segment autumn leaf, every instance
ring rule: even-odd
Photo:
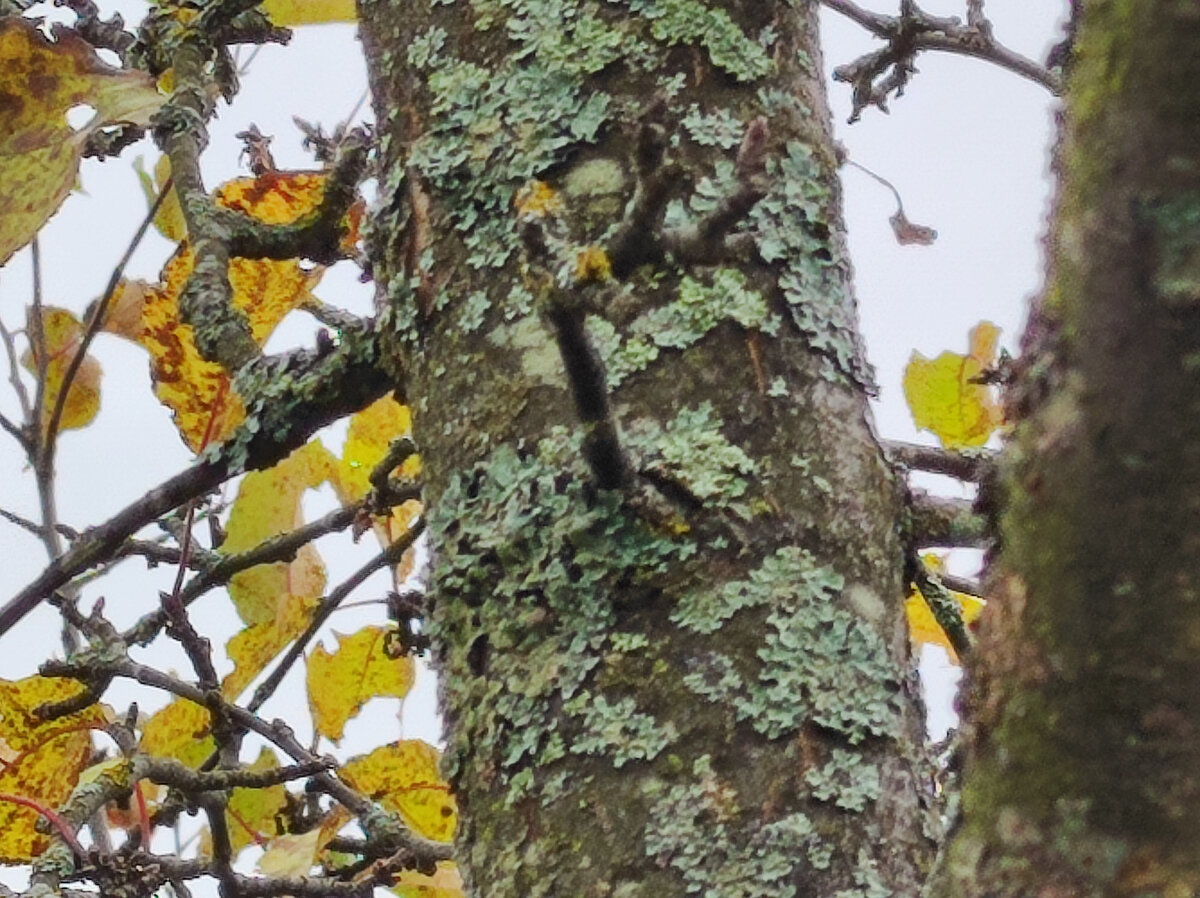
[[[1002,421],[1002,410],[992,387],[977,382],[983,372],[995,363],[999,329],[989,322],[982,322],[970,331],[970,352],[966,356],[945,351],[933,361],[914,351],[904,374],[903,384],[905,396],[917,427],[932,431],[946,448],[969,448],[983,445]]]
[[[156,213],[153,222],[156,229],[166,238],[177,243],[183,240],[187,233],[186,223],[176,191],[172,187]],[[144,169],[142,158],[138,157],[133,164],[147,202],[148,209],[153,207],[162,188],[172,176],[169,157],[163,153],[155,164],[153,176]]]
[[[317,732],[336,742],[342,738],[345,723],[359,712],[367,701],[376,696],[403,698],[412,686],[415,672],[413,660],[407,656],[391,659],[386,650],[387,630],[377,627],[366,627],[348,636],[338,635],[339,645],[334,653],[327,652],[321,643],[315,647],[307,661],[307,690]]]
[[[447,861],[439,863],[434,874],[426,875],[413,870],[405,870],[397,876],[392,891],[401,898],[463,898],[464,893],[461,876],[455,863]]]
[[[248,626],[232,638],[226,648],[236,667],[221,685],[226,695],[237,696],[278,653],[306,627],[312,610],[322,596],[326,581],[325,568],[314,545],[307,544],[299,549],[293,561],[259,565],[234,575],[228,590],[241,619]],[[221,553],[230,554],[244,551],[272,537],[289,531],[303,523],[301,503],[304,492],[321,485],[335,475],[337,461],[319,441],[312,441],[269,469],[245,475],[232,508]]]
[[[371,490],[370,474],[386,457],[392,440],[411,435],[411,412],[388,394],[351,417],[346,439],[333,483],[339,499],[347,505],[359,500]],[[391,511],[390,516],[376,518],[375,531],[381,543],[386,546],[407,533],[423,508],[419,502],[409,501]],[[414,480],[420,475],[420,457],[412,454],[393,474],[398,477]],[[397,581],[403,580],[411,571],[414,556],[410,550],[399,566]]]
[[[433,746],[418,740],[405,740],[380,747],[368,754],[351,759],[342,768],[342,776],[353,788],[378,801],[387,809],[401,814],[413,829],[421,835],[438,841],[449,842],[453,837],[456,820],[456,808],[448,786],[438,775],[438,752]]]
[[[92,754],[91,729],[105,726],[110,720],[105,706],[94,704],[61,718],[43,720],[35,711],[40,706],[74,697],[84,688],[74,680],[36,676],[16,681],[0,680],[0,863],[9,864],[27,863],[48,845],[48,836],[37,831],[38,812],[5,796],[16,797],[53,810],[69,797]]]
[[[7,262],[14,252],[29,242],[61,204],[77,180],[79,164],[88,137],[102,127],[123,122],[145,126],[164,101],[148,74],[116,69],[104,63],[89,44],[72,31],[58,24],[52,30],[54,41],[47,38],[34,21],[17,16],[0,16],[0,266]],[[85,104],[96,110],[92,119],[78,131],[71,128],[66,116],[69,109]]]
[[[924,598],[914,586],[906,600],[905,609],[910,638],[915,645],[935,645],[945,649],[951,660],[958,664],[958,658],[945,633],[937,622]],[[963,593],[951,591],[950,594],[959,606],[964,624],[970,625],[978,619],[986,603],[980,598]]]
[[[43,307],[41,319],[41,328],[47,355],[45,391],[41,413],[43,430],[48,427],[67,372],[83,338],[84,326],[69,310],[52,307]],[[99,362],[87,355],[83,360],[72,381],[63,410],[59,425],[60,430],[83,428],[92,422],[99,410],[101,370]],[[32,335],[39,324],[32,318],[33,310],[31,306],[25,328],[32,347],[21,356],[22,365],[36,375],[39,367],[33,348],[35,344]]]
[[[356,10],[354,0],[264,0],[261,6],[273,23],[281,27],[294,27],[306,25],[356,21]]]
[[[136,341],[150,352],[156,396],[173,411],[175,422],[188,446],[194,451],[226,439],[245,418],[245,410],[223,366],[202,359],[194,343],[191,326],[182,323],[178,301],[192,270],[195,256],[186,240],[164,267],[158,284],[125,283],[104,324],[105,329]],[[306,300],[323,273],[323,268],[307,269],[297,260],[232,258],[228,270],[234,305],[246,314],[254,338],[261,346],[284,317]],[[321,203],[328,175],[323,172],[271,172],[252,178],[238,178],[223,185],[214,192],[214,203],[269,224],[290,225],[314,213]],[[363,206],[356,204],[348,217],[343,247],[348,252],[356,240]]]
[[[152,715],[142,727],[141,748],[148,755],[173,758],[190,767],[198,767],[215,751],[215,741],[210,733],[211,716],[208,710],[199,705],[184,699],[176,699],[164,708]]]
[[[227,825],[231,846],[235,854],[250,844],[264,844],[276,837],[276,818],[284,809],[288,800],[287,791],[282,783],[262,788],[236,788],[231,791],[226,810]],[[279,760],[271,749],[262,747],[255,761],[244,768],[250,771],[261,771],[274,769],[279,766]]]

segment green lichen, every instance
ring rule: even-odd
[[[480,290],[470,294],[464,302],[459,322],[462,329],[468,333],[474,332],[483,324],[486,314],[491,304],[487,294]]]
[[[893,892],[883,881],[878,871],[877,864],[866,849],[862,848],[858,852],[857,863],[853,875],[856,888],[839,890],[833,898],[892,898]]]
[[[762,44],[747,36],[724,10],[698,0],[631,0],[630,9],[650,20],[652,33],[655,39],[669,46],[677,44],[700,44],[705,47],[713,64],[741,81],[752,81],[766,76],[772,71],[771,57]]]
[[[878,767],[864,758],[859,752],[834,747],[827,763],[821,767],[808,769],[805,774],[805,780],[812,788],[812,795],[821,801],[828,801],[845,810],[861,812],[882,795],[882,790]]]
[[[695,344],[724,321],[733,321],[745,328],[774,334],[782,322],[771,312],[763,295],[750,287],[745,275],[735,269],[721,268],[712,273],[709,283],[689,276],[681,280],[676,298],[667,304],[641,314],[621,333],[611,324],[599,318],[589,318],[588,327],[595,346],[605,363],[608,384],[613,390],[632,374],[647,368],[664,349],[684,349]]]
[[[819,166],[810,148],[796,141],[790,141],[783,156],[769,158],[767,165],[772,190],[753,208],[750,217],[757,238],[759,255],[767,262],[784,266],[778,282],[797,328],[807,337],[809,343],[833,368],[823,374],[831,379],[835,372],[867,388],[873,385],[873,374],[864,357],[857,335],[856,308],[850,288],[849,265],[836,238],[836,229],[829,220],[831,201],[828,173]]]
[[[671,734],[628,706],[623,697],[598,695],[589,686],[591,675],[611,648],[609,638],[615,624],[614,595],[630,603],[661,590],[663,579],[697,548],[687,540],[662,536],[627,508],[620,493],[595,491],[580,460],[578,440],[559,433],[538,443],[536,451],[505,446],[448,486],[430,520],[439,545],[434,571],[437,611],[431,617],[431,635],[440,643],[461,647],[448,661],[445,684],[450,706],[461,711],[445,754],[449,776],[463,775],[467,763],[515,788],[510,798],[530,788],[529,776],[513,780],[521,770],[532,767],[540,771],[565,751],[601,754],[615,765],[656,754]]]
[[[727,110],[718,108],[709,113],[704,113],[698,104],[693,104],[680,121],[693,141],[702,146],[717,146],[727,150],[732,149],[740,144],[747,128],[739,118]]]
[[[424,69],[437,61],[440,52],[444,45],[447,36],[445,30],[434,26],[412,40],[407,49],[407,57],[409,64],[418,69]]]
[[[1168,303],[1174,305],[1200,305],[1200,193],[1190,191],[1155,202],[1145,204],[1141,215],[1153,226],[1157,257],[1154,269],[1154,285],[1159,295]]]
[[[581,721],[582,729],[571,742],[570,751],[576,754],[601,755],[610,758],[614,767],[619,768],[632,761],[653,759],[678,737],[671,724],[662,725],[650,715],[638,711],[635,700],[627,696],[611,703],[602,695],[579,695],[565,703],[563,710]]]
[[[715,503],[721,507],[740,508],[741,504],[736,501],[746,494],[750,476],[756,473],[757,467],[752,459],[739,447],[729,442],[721,433],[721,422],[711,403],[705,402],[694,408],[684,408],[663,428],[650,419],[641,419],[626,425],[626,443],[632,451],[643,456],[642,470],[649,470],[683,487],[695,498],[707,504]]]
[[[668,787],[660,782],[653,787],[654,810],[645,832],[645,851],[680,874],[688,894],[700,894],[710,898],[791,898],[796,895],[795,873],[811,850],[822,843],[811,820],[802,813],[791,813],[748,832],[740,819],[739,795],[714,772],[709,755],[702,756],[693,764],[693,782]]]
[[[447,200],[446,207],[469,252],[467,262],[474,268],[503,267],[518,247],[510,205],[517,189],[558,162],[572,145],[592,142],[609,114],[609,95],[585,88],[586,77],[621,57],[621,33],[606,24],[578,0],[505,0],[489,4],[497,14],[504,13],[512,48],[499,65],[491,68],[450,56],[432,60],[427,82],[432,99],[427,130],[412,148],[411,162]],[[487,5],[476,1],[477,27],[486,25]]]
[[[717,589],[698,589],[681,596],[670,618],[680,626],[701,634],[713,634],[738,614],[754,609],[767,609],[764,643],[757,653],[759,669],[741,674],[712,656],[710,670],[689,673],[688,684],[704,697],[731,705],[739,719],[749,719],[757,731],[770,738],[786,737],[809,721],[841,734],[854,745],[871,736],[894,736],[899,727],[898,689],[885,642],[872,628],[840,604],[844,579],[798,547],[784,547],[768,558],[744,580],[730,582]]]

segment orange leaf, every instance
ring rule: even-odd
[[[31,239],[62,202],[76,180],[82,150],[88,136],[100,127],[119,122],[146,125],[164,101],[147,74],[116,69],[103,63],[90,45],[68,28],[54,26],[54,42],[46,38],[34,21],[17,16],[0,17],[0,266]],[[82,104],[96,109],[93,120],[75,132],[67,122],[66,112]]]
[[[368,699],[379,696],[403,698],[412,686],[416,667],[411,657],[390,658],[385,649],[387,630],[377,627],[366,627],[348,636],[338,635],[339,645],[334,653],[327,652],[321,643],[315,647],[307,661],[307,690],[317,732],[336,742],[342,738],[345,723],[359,712]]]
[[[989,322],[983,322],[970,332],[971,354],[966,356],[945,351],[933,361],[914,351],[904,374],[903,385],[906,398],[915,423],[918,427],[932,431],[947,448],[969,448],[983,445],[1002,421],[1002,411],[992,387],[976,382],[985,369],[994,364],[999,330]]]
[[[433,746],[418,740],[405,740],[381,747],[364,756],[353,758],[344,765],[342,773],[348,783],[371,798],[379,801],[386,809],[400,813],[417,833],[431,839],[448,842],[452,839],[456,822],[456,808],[448,786],[438,775],[438,752]]]
[[[434,874],[427,875],[411,870],[404,871],[396,877],[393,891],[401,898],[463,898],[464,894],[461,876],[456,865],[452,862],[439,862]]]
[[[195,346],[190,325],[183,324],[177,303],[194,265],[194,256],[186,240],[164,267],[158,285],[129,290],[105,325],[106,329],[132,338],[151,353],[156,396],[171,409],[183,439],[194,451],[227,438],[245,417],[245,410],[226,371],[218,364],[203,360]],[[262,260],[233,258],[228,269],[234,305],[246,314],[254,339],[262,345],[283,318],[310,296],[310,291],[320,279],[323,269],[306,269],[296,260]],[[293,224],[313,214],[322,200],[328,174],[321,172],[271,172],[256,177],[235,179],[221,186],[214,194],[214,202],[269,224]],[[344,249],[354,245],[363,208],[357,204],[348,217]],[[140,306],[140,315],[134,316],[130,306]]]
[[[68,310],[52,307],[43,307],[41,324],[47,355],[45,392],[42,410],[42,427],[47,428],[68,369],[81,343],[83,332],[83,324]],[[73,380],[64,405],[60,425],[61,430],[83,428],[94,419],[99,410],[101,369],[99,362],[89,356],[84,358]],[[26,369],[36,374],[38,366],[35,354],[32,350],[33,340],[30,335],[31,349],[22,355],[21,363]],[[26,326],[26,334],[31,335],[37,323],[30,319]]]

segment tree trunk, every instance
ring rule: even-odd
[[[861,359],[817,42],[815,3],[736,0],[363,0],[361,16],[382,142],[381,197],[371,240],[375,272],[415,411],[435,557],[429,616],[448,730],[445,766],[460,803],[459,856],[472,894],[483,896],[791,896],[916,894],[932,849],[923,726],[903,616],[902,486],[885,464],[868,419],[869,369]]]
[[[1031,321],[1011,411],[1020,421],[1007,457],[1000,571],[972,677],[968,760],[960,821],[932,895],[1192,895],[1200,885],[1200,91],[1200,6],[1188,0],[1093,0],[1083,5],[1058,161],[1062,183],[1053,226],[1049,286]]]

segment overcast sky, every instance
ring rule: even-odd
[[[940,237],[933,247],[897,246],[888,223],[895,202],[887,190],[854,168],[844,170],[846,212],[864,332],[882,390],[874,412],[882,436],[933,442],[914,430],[899,388],[903,367],[914,348],[931,357],[945,349],[964,350],[968,329],[985,317],[1003,327],[1002,343],[1014,349],[1021,320],[1041,277],[1041,240],[1049,192],[1047,165],[1052,99],[1043,88],[977,60],[926,53],[905,96],[892,102],[890,116],[868,109],[859,123],[848,126],[849,88],[839,83],[830,87],[838,134],[854,160],[896,184],[910,220],[937,228]],[[151,395],[146,355],[133,345],[103,334],[93,348],[105,371],[100,415],[92,427],[62,435],[59,460],[59,506],[61,521],[78,528],[99,523],[187,464],[189,457],[165,410]],[[234,134],[252,123],[276,138],[272,148],[280,168],[311,168],[290,118],[294,115],[331,127],[349,115],[365,91],[365,71],[352,25],[300,28],[289,48],[267,47],[255,58],[234,105],[221,109],[203,165],[210,186],[241,173]],[[84,163],[81,192],[71,198],[41,234],[45,302],[81,312],[100,291],[144,213],[145,205],[131,163],[140,152],[152,166],[157,151],[146,140],[115,161]],[[1040,61],[1057,37],[1065,0],[987,0],[997,39]],[[172,571],[147,572],[129,561],[88,595],[106,595],[108,609],[121,621],[130,621],[154,602],[154,589],[169,589]],[[4,638],[0,677],[28,676],[57,642],[57,614],[41,610]],[[0,519],[0,600],[6,599],[46,564],[40,542]],[[34,483],[12,441],[0,434],[0,507],[36,518]],[[31,295],[30,253],[24,249],[0,273],[0,316],[10,329],[20,326]],[[878,42],[845,18],[824,12],[824,61],[828,70],[878,46]],[[315,292],[326,301],[364,313],[371,296],[348,264],[330,271]],[[432,739],[438,736],[429,677],[425,676],[409,703],[402,734]],[[348,726],[347,743],[378,744],[381,725],[399,735],[394,702],[380,705]],[[332,585],[362,563],[374,550],[369,537],[357,548],[342,540],[325,553]],[[127,274],[153,280],[173,247],[153,232],[135,255]],[[200,630],[231,635],[234,625],[228,606],[214,599],[196,605],[195,621]],[[268,350],[312,343],[312,320],[298,313],[277,332]],[[376,605],[336,614],[332,628],[344,632],[383,618]],[[268,717],[301,703],[302,674],[293,677]],[[949,721],[948,680],[943,670],[932,722],[938,731]],[[929,0],[930,13],[963,15],[963,0]],[[19,419],[16,402],[5,379],[0,379],[0,411]],[[102,3],[102,11],[120,10],[129,22],[140,18],[140,3]],[[305,509],[314,516],[334,502],[329,492],[310,495]],[[362,598],[381,597],[388,582],[381,576],[359,591]],[[880,11],[895,12],[895,0],[862,1]],[[182,654],[152,657],[187,670]],[[936,654],[926,659],[929,673],[945,667]],[[324,440],[336,452],[342,438],[337,429]],[[144,708],[164,703],[141,693]]]

